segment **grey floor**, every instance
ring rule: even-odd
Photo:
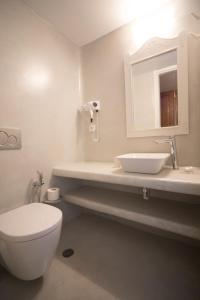
[[[61,240],[57,254],[50,268],[44,277],[32,282],[24,282],[16,279],[4,270],[0,268],[0,300],[6,300],[16,299],[21,300],[80,300],[111,300],[115,299],[132,300],[200,300],[200,249],[191,247],[178,242],[153,235],[132,228],[97,216],[87,215],[83,215],[67,224],[63,230]],[[69,258],[62,257],[62,251],[66,248],[73,248],[75,252],[73,256]]]

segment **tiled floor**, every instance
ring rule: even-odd
[[[0,269],[0,299],[3,300],[77,300],[111,300],[115,299],[132,300],[200,300],[200,249],[185,245],[181,243],[155,236],[102,218],[97,216],[83,215],[65,226],[57,254],[47,274],[42,278],[32,282],[24,282],[16,279],[2,269]],[[74,248],[75,254],[69,258],[62,257],[62,251],[66,248]]]

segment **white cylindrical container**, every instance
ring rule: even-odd
[[[47,189],[47,197],[48,201],[53,201],[51,202],[56,201],[58,200],[60,196],[60,192],[59,188],[54,187],[52,188]]]

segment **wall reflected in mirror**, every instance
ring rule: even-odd
[[[133,117],[135,130],[141,130],[154,129],[164,127],[178,126],[178,104],[177,71],[177,50],[175,49],[147,59],[146,59],[136,63],[132,64],[132,85],[134,98],[133,101]]]

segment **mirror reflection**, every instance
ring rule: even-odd
[[[160,123],[161,127],[176,126],[178,125],[178,102],[177,81],[177,70],[173,70],[159,75],[160,98],[160,116],[161,118]]]
[[[175,49],[133,64],[132,65],[132,74],[133,100],[133,110],[134,128],[137,130],[142,130],[176,126],[178,125],[178,110],[177,65],[177,50]]]

